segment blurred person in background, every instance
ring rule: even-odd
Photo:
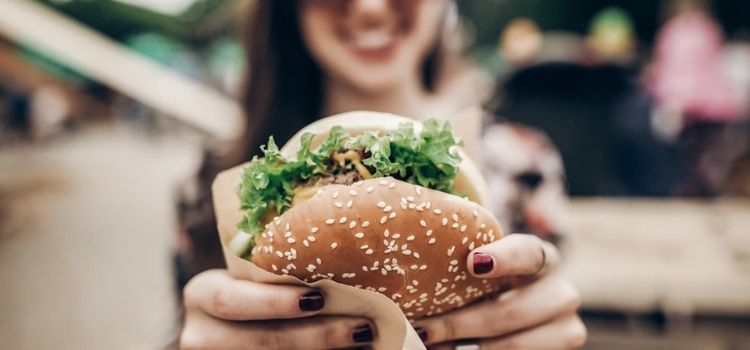
[[[283,1],[261,0],[252,5],[246,30],[249,71],[243,97],[247,121],[245,135],[232,151],[219,160],[208,156],[200,175],[202,182],[192,202],[183,203],[183,222],[186,233],[186,277],[208,268],[222,266],[221,251],[212,210],[208,186],[218,171],[249,160],[271,134],[282,144],[299,129],[323,116],[353,110],[370,110],[393,113],[417,119],[433,116],[449,117],[463,114],[462,110],[480,105],[490,87],[483,84],[481,77],[460,55],[456,27],[455,3],[445,0],[388,1],[384,0],[317,0]],[[573,287],[553,271],[560,261],[555,247],[531,235],[511,235],[505,239],[478,249],[491,256],[494,268],[480,277],[526,280],[500,296],[454,312],[419,321],[414,325],[425,342],[440,348],[453,348],[454,340],[471,338],[483,349],[501,348],[511,344],[520,348],[564,349],[581,347],[587,333],[577,314],[579,295]],[[326,300],[320,292],[296,286],[269,285],[231,278],[222,268],[198,273],[184,288],[186,317],[180,345],[185,348],[332,348],[367,345],[378,333],[365,318],[315,316]],[[481,125],[462,118],[451,119],[459,134],[469,143],[477,142]]]

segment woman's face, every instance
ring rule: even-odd
[[[338,80],[362,92],[377,92],[393,87],[407,79],[420,79],[420,67],[424,59],[433,46],[441,30],[441,24],[447,2],[443,0],[301,0],[300,17],[303,39],[312,56],[322,68],[327,78]]]

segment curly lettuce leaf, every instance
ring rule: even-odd
[[[417,135],[411,123],[401,123],[397,129],[383,132],[367,132],[352,138],[343,127],[336,126],[331,129],[326,140],[316,148],[311,147],[314,135],[309,133],[302,135],[300,149],[296,155],[296,159],[286,159],[280,152],[272,137],[267,144],[261,147],[264,158],[255,157],[241,173],[241,182],[238,188],[241,208],[244,214],[242,221],[238,225],[239,230],[253,234],[262,232],[264,219],[274,212],[279,215],[291,207],[294,185],[300,182],[312,180],[325,174],[331,164],[331,154],[346,150],[364,150],[368,156],[361,162],[372,170],[375,177],[393,176],[398,179],[445,192],[452,193],[453,185],[461,158],[453,147],[462,145],[461,141],[454,137],[449,123],[429,118],[424,124],[423,130]]]

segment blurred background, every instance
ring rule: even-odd
[[[504,181],[518,188],[503,200],[510,213],[499,214],[511,230],[530,230],[559,244],[565,260],[563,272],[583,293],[583,316],[591,334],[588,349],[750,349],[750,24],[750,2],[742,0],[579,0],[485,0],[457,2],[464,49],[493,82],[483,147],[516,150],[532,139],[544,148],[519,160],[500,152],[488,161],[487,175],[495,189]],[[180,324],[179,297],[180,276],[174,253],[185,248],[177,220],[177,199],[196,195],[191,185],[205,153],[221,153],[242,128],[242,112],[237,103],[246,63],[240,36],[243,8],[252,2],[239,0],[4,0],[0,2],[0,316],[0,348],[152,349],[172,346]],[[540,220],[527,219],[532,211]]]

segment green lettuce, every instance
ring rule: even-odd
[[[270,214],[281,214],[291,207],[294,185],[313,180],[327,173],[332,153],[350,150],[364,150],[366,157],[361,162],[370,169],[374,177],[384,177],[389,176],[415,184],[453,194],[453,186],[461,159],[453,147],[463,145],[453,134],[449,123],[432,118],[425,121],[423,130],[418,134],[414,131],[413,123],[401,123],[397,129],[380,132],[369,132],[352,137],[341,126],[336,126],[331,129],[328,136],[321,145],[313,149],[311,143],[314,135],[308,133],[301,136],[301,146],[294,159],[286,159],[280,152],[272,136],[266,145],[261,147],[264,157],[254,157],[241,173],[241,182],[238,188],[240,207],[244,214],[238,229],[255,235],[263,230],[263,218]]]

